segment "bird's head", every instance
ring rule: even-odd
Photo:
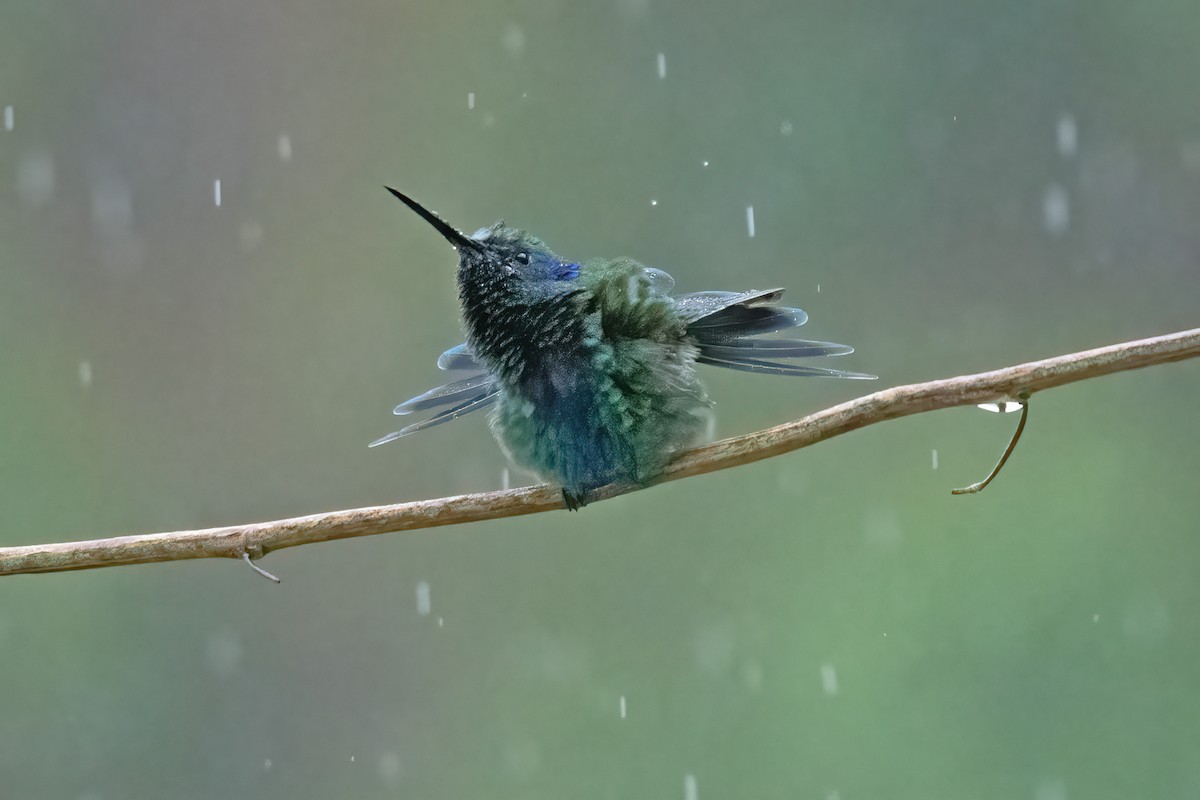
[[[502,221],[476,231],[472,236],[467,236],[409,197],[390,187],[385,188],[437,230],[458,250],[460,262],[459,273],[461,282],[480,282],[506,287],[516,292],[551,288],[556,284],[578,277],[580,265],[564,261],[550,250],[542,240],[525,231],[509,226]]]

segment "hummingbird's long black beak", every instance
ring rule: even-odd
[[[481,249],[479,243],[465,235],[444,221],[436,215],[406,195],[391,187],[385,186],[387,190],[440,232],[453,246],[460,249],[465,248],[477,251]]]

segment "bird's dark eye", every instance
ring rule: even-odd
[[[523,265],[528,265],[530,262],[529,254],[523,252],[519,253],[515,256],[515,260],[519,263]]]

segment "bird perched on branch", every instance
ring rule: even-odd
[[[442,353],[437,366],[463,376],[397,405],[395,415],[433,410],[433,415],[371,443],[375,447],[490,406],[490,428],[513,462],[561,486],[565,505],[574,510],[587,503],[591,491],[611,483],[644,485],[660,475],[674,455],[699,441],[706,429],[711,404],[694,368],[697,363],[762,374],[868,379],[875,376],[795,363],[796,359],[849,354],[854,348],[829,342],[763,337],[802,325],[808,317],[803,310],[778,305],[784,289],[737,292],[711,291],[672,296],[672,276],[628,258],[596,259],[578,263],[558,257],[541,239],[501,221],[468,237],[401,192],[386,188],[439,232],[459,251],[458,288],[468,341]]]

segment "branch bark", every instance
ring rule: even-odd
[[[427,528],[536,513],[564,507],[557,487],[538,486],[323,513],[281,520],[198,530],[147,534],[83,541],[0,548],[0,575],[49,572],[199,558],[260,558],[271,551],[324,541]],[[688,450],[673,462],[658,482],[664,482],[729,468],[779,455],[876,423],[942,408],[1020,400],[1040,391],[1118,372],[1193,358],[1200,355],[1200,328],[1089,350],[987,372],[891,388],[841,404],[779,426]],[[598,500],[632,491],[635,487],[610,486],[598,492]]]

